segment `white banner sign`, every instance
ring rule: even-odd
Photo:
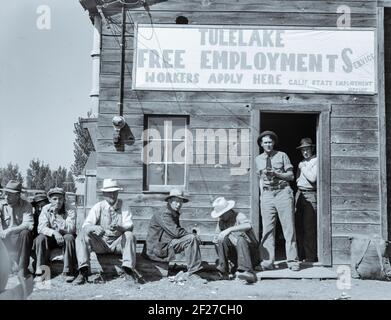
[[[179,25],[143,25],[139,24],[136,31],[133,78],[133,88],[138,90],[235,91],[329,92],[371,94],[376,93],[376,69],[375,30],[306,29],[295,29],[268,27],[197,26]]]

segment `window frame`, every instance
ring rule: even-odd
[[[169,141],[165,139],[166,133],[165,131],[163,139],[164,143],[163,149],[164,153],[164,162],[149,162],[147,149],[146,147],[149,142],[149,137],[146,138],[143,134],[143,149],[142,153],[143,165],[143,193],[167,193],[174,188],[180,189],[186,191],[188,186],[188,165],[187,161],[188,149],[188,135],[185,136],[185,161],[182,163],[176,162],[170,161],[172,162],[167,161],[167,150],[166,141]],[[184,185],[148,185],[148,170],[150,164],[163,164],[165,172],[164,175],[165,183],[167,183],[167,179],[168,167],[169,164],[182,164],[184,167]],[[149,122],[151,118],[163,118],[164,120],[168,120],[176,118],[184,120],[185,124],[184,128],[186,133],[189,129],[190,121],[190,116],[187,114],[183,114],[179,115],[175,114],[144,114],[144,131],[149,129]],[[172,143],[179,140],[171,139],[171,149],[172,147]],[[165,125],[163,130],[166,130]]]

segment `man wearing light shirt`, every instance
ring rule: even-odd
[[[90,264],[90,252],[94,250],[97,254],[108,253],[122,253],[122,266],[126,279],[135,282],[137,278],[138,274],[135,268],[136,260],[136,238],[132,232],[133,228],[133,224],[130,211],[122,211],[122,202],[118,197],[119,188],[117,182],[111,179],[104,179],[102,191],[104,200],[94,205],[91,209],[82,227],[82,229],[76,240],[76,245],[79,274],[75,282],[77,284],[84,284],[88,279],[88,275]]]
[[[310,138],[302,138],[300,145],[296,148],[301,151],[304,159],[299,164],[297,175],[297,183],[298,191],[296,195],[296,203],[297,217],[302,221],[302,241],[306,262],[317,262],[317,178],[317,159],[314,153],[314,148],[315,146]]]
[[[50,250],[57,248],[63,248],[63,259],[64,263],[63,270],[63,275],[66,282],[73,282],[77,266],[76,259],[75,239],[76,227],[76,219],[75,210],[71,208],[67,208],[65,202],[65,191],[61,188],[53,188],[48,191],[48,196],[50,204],[44,206],[38,220],[38,236],[35,240],[35,247],[37,260],[36,275],[41,277],[43,273],[42,265],[47,265],[49,260]]]
[[[25,277],[29,275],[28,267],[30,260],[30,256],[33,243],[33,234],[32,232],[34,223],[31,204],[20,196],[22,190],[22,186],[20,182],[14,180],[10,180],[4,189],[6,197],[5,200],[0,202],[0,241],[3,241],[11,256],[15,255],[15,259],[18,264],[20,274]]]

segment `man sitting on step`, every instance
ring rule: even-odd
[[[122,211],[122,202],[118,197],[118,192],[123,189],[118,186],[117,181],[110,179],[104,179],[102,191],[104,200],[99,202],[92,207],[83,225],[80,233],[76,239],[76,248],[79,271],[79,274],[75,281],[76,284],[82,284],[87,283],[90,264],[90,252],[93,251],[98,254],[107,253],[122,253],[122,266],[124,273],[125,279],[135,283],[139,277],[135,268],[136,262],[136,238],[132,232],[133,228],[133,223],[130,211]]]
[[[242,213],[234,210],[235,201],[231,200],[227,200],[223,197],[218,197],[213,203],[214,210],[211,213],[212,218],[218,218],[214,242],[215,242],[218,255],[218,263],[217,268],[221,275],[221,279],[229,279],[229,273],[233,274],[237,270],[236,274],[237,278],[247,281],[247,283],[253,283],[257,281],[253,268],[259,264],[259,253],[258,248],[259,244],[255,236],[250,220]],[[232,269],[229,265],[233,265]]]
[[[146,243],[146,250],[144,249],[148,258],[155,261],[168,261],[175,256],[175,254],[184,251],[186,259],[187,271],[186,275],[190,279],[201,279],[196,273],[202,269],[201,264],[201,254],[199,244],[200,244],[198,236],[185,230],[180,224],[179,220],[181,205],[189,200],[183,196],[183,192],[174,188],[166,198],[167,206],[165,209],[157,211],[152,217],[149,225]]]

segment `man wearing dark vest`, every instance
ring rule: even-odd
[[[231,200],[227,200],[223,197],[218,197],[213,203],[214,210],[211,213],[212,218],[218,218],[214,241],[218,255],[218,265],[216,267],[221,274],[222,279],[229,279],[231,274],[237,270],[236,277],[253,284],[257,279],[253,269],[259,264],[258,243],[253,230],[251,223],[247,217],[242,213],[234,210],[235,201]]]
[[[33,242],[33,234],[32,232],[34,223],[31,204],[20,196],[22,190],[22,186],[20,182],[13,180],[9,181],[4,189],[5,193],[5,200],[0,202],[0,238],[4,243],[11,255],[11,256],[15,255],[15,259],[18,264],[20,274],[25,277],[29,275],[28,269]]]
[[[317,178],[317,158],[314,152],[315,145],[312,142],[311,138],[302,138],[300,144],[297,148],[302,152],[303,160],[299,163],[296,182],[297,182],[298,191],[296,195],[296,204],[297,216],[301,223],[303,233],[302,238],[298,236],[298,241],[301,241],[304,249],[305,261],[308,262],[317,262]]]
[[[274,150],[274,146],[277,144],[278,138],[274,132],[270,131],[264,131],[259,136],[257,142],[259,146],[263,148],[264,152],[256,157],[255,161],[257,174],[260,176],[260,202],[262,221],[263,234],[260,248],[262,261],[261,268],[265,270],[274,268],[275,254],[275,233],[277,214],[280,221],[285,240],[285,247],[288,267],[294,271],[299,271],[300,268],[298,258],[295,230],[294,215],[294,205],[293,192],[289,184],[294,178],[293,167],[287,154],[283,152]]]

